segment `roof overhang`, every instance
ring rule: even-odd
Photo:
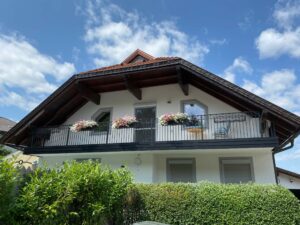
[[[179,58],[169,58],[171,59],[151,63],[129,66],[122,68],[99,71],[94,71],[87,73],[83,73],[74,75],[38,106],[2,137],[1,142],[19,145],[26,145],[29,141],[30,126],[41,126],[58,125],[62,123],[72,114],[89,101],[93,102],[101,105],[101,93],[122,90],[128,90],[138,99],[142,99],[142,88],[154,86],[178,83],[185,95],[188,95],[188,83],[225,102],[241,111],[254,111],[262,113],[265,118],[269,119],[275,123],[275,128],[281,144],[287,140],[300,129],[300,118],[296,115],[285,110],[243,89],[189,62]]]

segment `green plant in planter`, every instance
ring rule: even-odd
[[[191,115],[193,116],[190,116],[188,120],[185,124],[186,126],[195,127],[193,126],[197,127],[202,128],[203,126],[202,122],[197,116]]]

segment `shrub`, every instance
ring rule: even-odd
[[[5,156],[11,153],[10,152],[10,151],[6,149],[5,148],[3,145],[0,145],[0,159]]]
[[[131,182],[131,177],[126,169],[121,169],[113,171],[108,168],[102,166],[98,163],[89,161],[80,163],[73,162],[64,164],[60,170],[50,169],[37,169],[30,177],[29,181],[20,192],[14,213],[14,217],[19,224],[41,224],[45,225],[50,224],[118,224],[122,223],[124,197],[127,192],[128,186]]]
[[[273,224],[295,224],[299,223],[299,215],[300,209],[298,200],[285,188],[275,185],[267,185],[247,184],[235,185],[206,183],[192,184],[174,184],[169,183],[165,184],[139,184],[128,192],[126,210],[127,221],[134,219],[135,221],[146,220],[151,220],[174,225],[217,224],[253,225],[258,224],[264,225]]]
[[[0,225],[3,221],[8,219],[8,214],[11,208],[14,207],[15,193],[16,195],[16,188],[20,178],[19,173],[17,169],[13,167],[13,162],[9,162],[5,160],[5,161],[0,162]]]

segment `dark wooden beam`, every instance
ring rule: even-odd
[[[186,75],[185,77],[182,70],[178,65],[176,68],[177,73],[178,83],[182,91],[183,91],[184,95],[188,96],[189,94],[189,88],[188,79]]]
[[[224,93],[215,89],[211,88],[207,85],[202,82],[199,82],[195,80],[191,80],[191,84],[200,89],[228,104],[241,111],[255,112],[259,112],[256,109],[248,107],[246,105],[234,100],[228,93]]]
[[[77,89],[83,98],[87,99],[87,100],[92,102],[96,104],[97,105],[101,104],[100,103],[100,95],[92,90],[82,83],[78,82],[75,83]]]
[[[131,80],[133,79],[128,78],[130,77],[126,75],[124,77],[125,84],[127,88],[138,100],[142,100],[142,93],[141,89],[137,87],[135,83]]]
[[[71,98],[67,103],[59,107],[59,108],[51,117],[44,125],[45,126],[52,124],[57,124],[57,120],[60,120],[61,117],[65,117],[65,115],[69,110],[75,106],[79,106],[81,104],[77,104],[81,101],[82,98],[80,94],[77,94]]]

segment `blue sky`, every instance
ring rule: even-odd
[[[120,62],[135,49],[139,48],[155,56],[173,55],[182,57],[243,87],[295,113],[300,114],[300,0],[252,1],[221,0],[201,1],[179,1],[171,0],[149,1],[131,0],[125,1],[85,0],[50,0],[29,0],[25,1],[9,0],[1,0],[0,8],[0,115],[18,121],[74,73]],[[298,139],[294,148],[276,156],[276,161],[279,166],[300,173],[300,140]]]

